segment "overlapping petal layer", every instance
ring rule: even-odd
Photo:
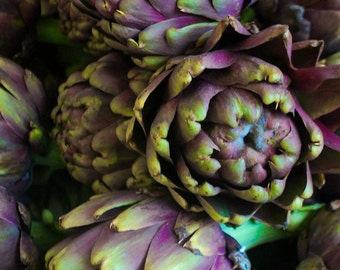
[[[75,233],[50,249],[46,255],[46,264],[49,269],[63,269],[68,266],[74,269],[180,269],[186,268],[195,269],[250,269],[250,264],[245,253],[241,251],[237,242],[227,235],[223,233],[219,225],[203,213],[199,214],[187,212],[180,208],[166,193],[150,196],[142,194],[137,194],[131,191],[120,191],[94,196],[88,201],[61,217],[60,224],[65,229],[80,227],[79,234]],[[79,250],[79,246],[85,247]],[[133,257],[129,256],[133,253]]]
[[[304,199],[309,198],[313,192],[313,186],[309,162],[319,156],[323,148],[323,133],[308,108],[303,102],[303,90],[315,88],[325,99],[325,104],[332,99],[327,100],[327,91],[332,91],[331,87],[320,88],[320,82],[326,79],[321,74],[338,79],[339,66],[315,68],[323,42],[309,41],[293,43],[287,26],[276,25],[258,32],[250,32],[237,20],[230,16],[220,22],[202,46],[203,54],[175,57],[169,60],[166,66],[155,73],[150,83],[138,96],[134,107],[136,119],[145,132],[147,142],[146,155],[149,172],[156,181],[167,186],[175,199],[185,208],[198,211],[202,208],[218,221],[239,224],[253,216],[272,224],[286,226],[290,210],[301,208]],[[303,85],[303,73],[311,68],[321,79],[309,80]],[[304,62],[302,56],[310,55],[309,62]],[[133,142],[133,132],[129,135]]]
[[[72,7],[63,12],[62,24],[66,33],[74,33],[81,38],[84,37],[92,40],[89,45],[90,50],[99,43],[91,42],[95,39],[104,41],[108,46],[114,49],[123,51],[131,55],[158,56],[180,55],[194,49],[198,39],[205,39],[205,33],[211,31],[216,25],[218,21],[228,15],[239,17],[242,11],[254,3],[256,1],[207,1],[205,0],[193,2],[184,0],[168,1],[123,0],[117,1],[100,1],[75,0],[65,5]],[[66,1],[59,0],[61,7],[64,7]],[[91,27],[92,29],[92,36],[88,34]]]
[[[55,138],[63,156],[68,170],[75,179],[81,182],[92,185],[96,189],[104,187],[111,189],[125,188],[127,178],[131,175],[131,166],[140,155],[121,144],[124,136],[119,134],[124,130],[124,124],[131,114],[135,95],[130,89],[127,74],[131,66],[128,56],[118,53],[110,53],[86,67],[84,71],[72,74],[65,83],[60,86],[59,91],[58,104],[52,112],[52,117],[56,123],[52,133]],[[112,112],[111,107],[115,108],[118,114]],[[116,108],[113,100],[119,100]]]
[[[340,33],[340,5],[338,1],[320,1],[314,0],[310,1],[282,0],[284,1],[258,0],[256,6],[256,12],[258,15],[260,23],[266,27],[277,23],[289,25],[294,41],[301,41],[311,39],[323,40],[325,43],[325,47],[323,54],[328,55],[339,51],[340,41],[339,35]]]
[[[43,129],[40,125],[40,118],[44,110],[46,98],[43,87],[39,79],[30,71],[24,69],[16,63],[4,57],[0,57],[0,134],[1,138],[0,143],[0,185],[4,186],[17,194],[21,194],[27,188],[30,178],[30,168],[32,164],[31,150],[35,147],[39,148],[42,145]]]

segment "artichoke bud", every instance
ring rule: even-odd
[[[146,153],[147,166],[151,176],[159,183],[168,187],[175,200],[186,209],[205,209],[216,221],[240,224],[256,214],[263,215],[259,210],[263,204],[274,203],[281,214],[278,222],[286,222],[283,217],[291,210],[300,208],[304,200],[313,194],[313,184],[308,162],[318,156],[323,148],[323,134],[315,122],[300,106],[290,87],[297,87],[293,83],[296,76],[290,77],[282,71],[292,68],[291,58],[291,36],[286,26],[276,26],[254,33],[249,33],[246,29],[237,26],[237,19],[233,18],[236,23],[216,27],[209,41],[210,51],[201,54],[172,57],[165,66],[154,74],[146,88],[138,94],[134,107],[135,115],[147,138]],[[222,50],[220,43],[229,41],[231,32],[241,38],[229,51],[227,44]],[[280,46],[280,57],[270,50],[271,46]],[[229,205],[218,203],[216,198],[233,202]],[[247,203],[248,208],[243,212],[238,204]],[[298,53],[302,53],[304,48],[308,51],[308,47],[300,47]],[[277,59],[286,59],[284,63]],[[267,222],[273,223],[274,218]]]
[[[65,83],[61,85],[59,91],[58,104],[51,113],[55,123],[52,133],[56,140],[70,174],[78,181],[89,184],[95,190],[101,193],[106,190],[126,188],[126,179],[132,177],[131,168],[134,162],[140,155],[129,146],[129,124],[133,119],[133,106],[136,95],[129,87],[128,72],[133,66],[129,58],[120,52],[114,52],[106,55],[89,65],[81,72],[76,72],[69,76]]]
[[[217,22],[228,16],[238,18],[243,10],[252,5],[252,1],[239,1],[231,3],[227,1],[212,5],[209,1],[201,1],[193,5],[183,1],[174,1],[169,4],[151,1],[132,1],[128,0],[112,1],[86,1],[59,1],[60,24],[63,32],[67,34],[70,38],[87,42],[87,50],[91,52],[107,52],[108,48],[125,52],[137,58],[145,58],[134,61],[138,65],[153,69],[160,64],[164,65],[167,59],[172,56],[194,53],[199,50],[198,45],[206,40],[209,33],[216,26]]]
[[[1,157],[1,164],[0,168],[1,174],[1,178],[0,185],[10,188],[17,196],[25,191],[30,182],[30,170],[33,163],[33,151],[45,151],[45,145],[47,138],[45,133],[42,129],[39,120],[40,117],[43,112],[46,97],[41,82],[32,72],[25,70],[16,63],[6,58],[0,58],[0,82],[1,80],[0,95],[1,99],[0,104],[0,112],[1,116],[0,127],[1,143],[0,141]]]
[[[163,269],[184,268],[188,267],[196,269],[239,269],[246,270],[250,269],[249,259],[237,241],[228,235],[224,234],[218,223],[214,222],[204,213],[192,213],[182,210],[168,195],[166,189],[162,188],[151,195],[142,193],[136,193],[132,191],[119,191],[97,195],[60,218],[62,228],[72,228],[74,233],[50,249],[45,255],[46,267],[49,269],[65,267],[66,262],[73,263],[75,259],[80,269],[91,269],[95,268],[108,269],[118,268],[123,269]],[[134,254],[128,259],[121,257],[122,252],[130,255],[133,246]],[[79,245],[86,244],[86,248],[79,250]],[[81,229],[78,234],[77,229]]]
[[[90,17],[85,15],[78,9],[73,1],[65,1],[59,0],[61,1],[57,1],[57,9],[59,16],[59,27],[64,34],[70,39],[74,41],[85,41],[91,37],[91,31],[96,22],[96,20]]]

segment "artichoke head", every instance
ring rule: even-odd
[[[237,224],[241,224],[253,216],[268,223],[284,228],[288,223],[289,211],[300,208],[304,200],[313,194],[313,186],[309,163],[319,155],[323,148],[323,135],[319,127],[303,109],[291,89],[292,80],[289,76],[289,70],[295,71],[300,63],[291,55],[293,46],[287,26],[276,25],[257,33],[251,33],[235,18],[229,16],[216,27],[203,47],[205,53],[171,58],[165,67],[155,73],[149,84],[137,97],[134,108],[137,121],[146,135],[146,157],[148,169],[152,177],[161,184],[167,186],[176,201],[183,207],[197,212],[204,210],[218,222]],[[296,51],[309,50],[310,44],[306,42],[303,48],[298,47]]]
[[[68,18],[64,21],[63,25],[72,29],[65,32],[79,34],[83,33],[92,28],[92,36],[84,35],[89,40],[88,47],[89,50],[94,49],[107,46],[112,49],[123,51],[128,54],[140,57],[153,57],[166,59],[170,56],[183,54],[195,49],[197,40],[204,40],[207,32],[211,31],[221,19],[228,15],[239,17],[242,11],[255,2],[239,0],[235,1],[213,1],[201,0],[197,2],[177,0],[168,2],[148,0],[149,1],[133,0],[104,1],[74,0],[68,5],[70,12],[66,12]],[[63,4],[70,1],[58,0]],[[83,26],[88,30],[82,31]]]
[[[59,88],[58,104],[51,113],[55,123],[52,133],[55,138],[63,156],[70,174],[78,181],[91,185],[96,189],[116,189],[125,188],[127,178],[131,176],[131,166],[141,154],[130,149],[124,144],[126,123],[131,118],[133,105],[136,96],[130,88],[127,75],[132,65],[129,58],[121,53],[117,52],[108,54],[89,65],[81,72],[75,72]],[[116,113],[112,112],[111,107],[115,109]],[[116,104],[113,100],[119,100]]]
[[[53,247],[46,253],[45,260],[48,269],[63,269],[71,267],[73,269],[162,269],[239,269],[246,270],[250,269],[250,263],[246,255],[239,245],[236,240],[223,233],[219,225],[203,213],[192,213],[184,211],[169,197],[167,191],[159,189],[151,191],[150,195],[128,191],[118,191],[97,195],[60,218],[61,228],[77,230],[77,231]]]
[[[30,178],[30,169],[32,165],[32,151],[36,150],[40,151],[44,146],[45,131],[40,124],[40,117],[44,110],[46,96],[40,80],[30,71],[24,69],[14,62],[6,58],[0,57],[0,133],[0,185],[4,186],[16,194],[20,194],[27,188]]]

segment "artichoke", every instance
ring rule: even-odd
[[[35,269],[38,259],[38,250],[31,238],[29,234],[30,224],[30,220],[28,211],[22,203],[16,201],[14,197],[4,188],[0,186],[0,201],[1,205],[0,216],[0,230],[1,234],[0,241],[0,250],[1,260],[0,265],[1,269],[11,270],[26,269]]]
[[[208,212],[215,221],[240,225],[253,216],[268,223],[281,227],[287,227],[290,211],[301,207],[304,199],[309,198],[313,192],[313,186],[309,162],[317,157],[323,149],[323,134],[318,126],[299,104],[291,86],[302,82],[306,65],[315,66],[322,43],[314,40],[293,44],[288,27],[284,25],[275,25],[252,35],[236,18],[229,16],[218,24],[206,42],[202,44],[205,53],[171,58],[165,67],[156,72],[148,85],[137,97],[134,108],[137,121],[144,130],[146,139],[145,153],[149,172],[156,181],[166,186],[179,204],[186,209]],[[127,135],[134,145],[139,139],[134,140],[133,132]],[[323,73],[323,69],[313,69],[314,75]],[[306,54],[310,57],[307,63],[301,56]],[[312,81],[308,81],[308,86],[317,88]],[[340,67],[334,66],[338,73]]]
[[[56,140],[66,163],[67,168],[74,179],[93,186],[105,186],[111,189],[125,188],[126,180],[131,174],[132,165],[140,155],[128,148],[121,142],[122,132],[124,124],[129,117],[136,96],[130,88],[127,74],[131,65],[128,57],[119,52],[112,52],[90,64],[81,72],[75,72],[59,87],[58,105],[53,109],[52,114],[55,124],[52,135]],[[120,114],[111,112],[111,102],[116,99],[131,100],[130,108],[120,106]]]
[[[1,34],[0,45],[0,56],[11,58],[21,53],[24,54],[29,50],[30,43],[32,42],[33,36],[34,23],[40,14],[40,1],[36,0],[24,0],[20,1],[14,0],[3,0],[0,4],[0,30]]]
[[[104,43],[102,35],[98,32],[96,32],[94,28],[98,21],[100,17],[96,12],[89,8],[80,1],[58,0],[56,1],[58,13],[58,22],[59,28],[63,34],[65,34],[70,41],[80,43],[78,42],[86,43],[85,50],[87,52],[94,55],[103,55],[111,49]]]
[[[299,257],[301,261],[296,270],[313,269],[337,269],[339,265],[340,261],[340,200],[330,202],[330,206],[322,208],[313,219],[307,231],[304,231],[300,236],[298,244]]]
[[[32,151],[37,152],[44,151],[44,135],[46,135],[40,124],[40,117],[44,111],[45,97],[45,93],[40,81],[31,71],[23,69],[22,67],[6,58],[0,57],[0,79],[1,83],[0,88],[0,134],[1,138],[0,145],[0,184],[10,190],[15,194],[18,195],[25,191],[30,181],[30,174],[33,163]]]
[[[82,21],[86,20],[92,22],[80,25],[92,25],[92,39],[98,40],[102,40],[111,48],[123,51],[135,55],[157,56],[157,61],[168,55],[177,55],[182,54],[189,50],[194,48],[196,42],[200,37],[204,40],[204,34],[214,28],[219,20],[228,15],[239,17],[242,10],[253,4],[254,0],[242,1],[244,0],[211,2],[204,0],[196,2],[178,0],[170,2],[159,1],[129,0],[107,1],[73,0],[70,5],[77,11],[77,16],[70,15],[68,20],[63,20],[65,25],[77,25],[78,19]],[[98,46],[99,41],[88,46],[89,48]],[[59,2],[69,2],[67,1],[59,0]],[[92,21],[96,21],[95,25]]]
[[[246,255],[236,240],[223,233],[219,225],[203,213],[191,213],[183,210],[170,198],[160,190],[156,191],[149,190],[153,196],[131,191],[118,191],[97,195],[60,218],[61,228],[78,230],[50,249],[45,255],[46,267],[52,269],[161,269],[250,269],[250,263]]]
[[[68,38],[74,41],[84,41],[90,39],[92,32],[92,27],[96,24],[97,20],[91,18],[91,17],[83,15],[74,5],[73,1],[68,1],[58,0],[57,5],[59,17],[58,16],[59,22],[59,26],[62,32],[66,34]]]
[[[170,2],[154,1],[140,1],[122,0],[108,5],[96,5],[97,9],[103,18],[98,23],[98,27],[106,36],[104,39],[112,48],[122,50],[134,55],[179,55],[184,53],[195,46],[196,41],[207,32],[212,30],[221,19],[228,15],[236,17],[240,16],[240,12],[255,1],[229,1],[213,2],[204,0],[194,3],[191,1],[174,1]]]
[[[296,0],[278,0],[258,0],[255,6],[259,19],[264,26],[268,26],[277,23],[285,24],[289,25],[295,41],[300,41],[310,39],[321,39],[325,41],[325,49],[323,53],[327,55],[337,52],[339,50],[340,42],[340,6],[339,1],[335,0],[327,1],[310,0],[306,1]]]

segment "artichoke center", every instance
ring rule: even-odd
[[[209,111],[215,114],[219,111],[219,115],[211,126],[206,130],[212,140],[217,146],[212,157],[219,161],[218,177],[223,179],[223,182],[234,187],[247,188],[255,184],[264,186],[274,179],[283,179],[289,172],[299,158],[301,147],[301,143],[298,132],[291,117],[278,110],[276,110],[271,106],[264,105],[259,98],[252,94],[243,90],[229,92],[228,96],[224,93],[211,102]],[[212,120],[213,116],[211,115],[207,117]]]
[[[265,130],[265,120],[263,116],[261,116],[261,118],[250,128],[249,132],[244,138],[244,143],[250,147],[251,147],[257,151],[260,151],[266,147],[266,140],[264,136]]]

